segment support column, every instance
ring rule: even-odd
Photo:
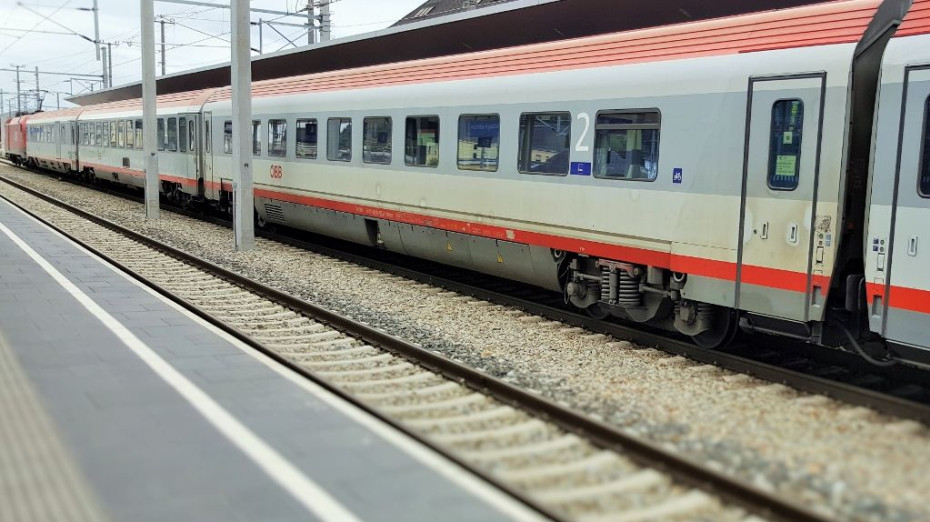
[[[250,49],[249,0],[231,0],[231,34],[232,38],[231,67],[233,159],[233,223],[236,251],[246,251],[254,249],[254,207],[253,174],[251,143],[251,72]]]
[[[142,51],[143,123],[143,141],[145,181],[144,192],[146,219],[154,220],[160,218],[157,143],[156,104],[156,78],[154,19],[154,0],[141,0]]]
[[[161,47],[161,76],[165,76],[166,72],[166,56],[165,33],[165,19],[160,20],[161,32],[160,31],[161,41],[160,43]]]

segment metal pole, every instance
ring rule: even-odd
[[[315,8],[313,0],[307,0],[307,31],[308,45],[312,45],[315,41]]]
[[[39,68],[37,65],[35,68],[35,82],[36,80],[35,88],[36,106],[37,110],[41,108],[42,100],[40,92],[40,87]]]
[[[236,250],[241,251],[253,250],[255,244],[253,215],[254,209],[253,177],[251,152],[251,72],[250,47],[249,0],[231,0],[231,86],[232,90],[233,180],[233,224]]]
[[[105,77],[107,72],[106,65],[106,61],[101,59],[101,52],[99,28],[99,15],[98,0],[93,0],[94,26],[94,41],[96,52],[96,60],[102,62],[102,76]],[[106,87],[106,83],[104,80],[104,87]]]
[[[15,66],[16,70],[16,76],[17,98],[17,111],[18,115],[22,115],[21,92],[20,80],[20,76],[19,72],[21,67],[20,65]]]
[[[156,122],[156,82],[155,77],[156,69],[155,58],[154,15],[154,0],[140,0],[142,37],[143,139],[143,145],[145,160],[145,188],[144,192],[145,202],[146,219],[153,220],[159,218],[159,191]]]
[[[108,64],[108,60],[106,48],[102,48],[102,61],[103,73],[102,77],[103,87],[105,89],[109,87],[108,74],[107,76]]]
[[[60,92],[56,92],[56,110],[60,110]]]
[[[113,77],[112,70],[113,66],[112,53],[112,43],[107,43],[108,68],[108,72],[109,86],[113,88]]]
[[[161,31],[160,35],[161,37],[161,74],[163,77],[166,73],[166,57],[165,34],[165,19],[160,19]]]
[[[325,42],[331,40],[331,29],[330,6],[330,1],[326,1],[320,5],[320,17],[321,21],[320,36],[320,41]]]
[[[259,54],[263,54],[263,21],[260,17],[258,22],[259,36]]]

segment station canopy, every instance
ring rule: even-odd
[[[364,66],[443,56],[679,23],[820,3],[827,0],[516,0],[482,8],[417,22],[398,25],[379,31],[254,57],[252,63],[253,80],[257,81]],[[157,79],[157,93],[164,94],[230,85],[230,65],[224,64],[164,76]],[[68,100],[81,106],[142,97],[140,82],[73,97]]]

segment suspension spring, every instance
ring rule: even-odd
[[[626,270],[619,270],[618,295],[618,302],[621,306],[628,307],[640,306],[642,296],[639,289],[639,280],[630,275]]]
[[[610,279],[611,271],[609,267],[603,266],[605,267],[601,267],[600,280],[600,300],[604,302],[610,302],[611,298],[610,285]]]
[[[698,321],[709,322],[713,321],[715,308],[714,305],[709,304],[705,303],[697,303],[697,317]]]

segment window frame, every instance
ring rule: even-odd
[[[919,197],[926,199],[930,199],[930,94],[925,101],[924,118],[920,143],[921,145],[918,157],[917,182],[917,193]],[[924,193],[922,179],[928,177],[928,191]]]
[[[165,118],[161,117],[156,119],[157,151],[167,151],[167,130]]]
[[[498,172],[500,169],[501,157],[500,148],[501,142],[500,113],[466,113],[459,115],[457,124],[456,149],[456,166],[457,170],[473,172]],[[462,120],[465,118],[477,118],[475,117],[496,118],[498,126],[496,139],[498,151],[497,157],[495,163],[494,169],[474,168],[463,167],[461,163],[462,159],[460,155],[460,144],[462,141]]]
[[[517,163],[517,170],[520,174],[564,177],[569,175],[571,168],[571,159],[573,135],[574,127],[573,114],[570,110],[545,112],[545,111],[522,112],[519,114],[517,134],[518,138]],[[564,150],[568,155],[565,172],[535,172],[528,170],[522,170],[520,166],[521,160],[525,152],[531,153],[531,151],[525,151],[523,140],[519,139],[522,127],[522,121],[524,116],[538,116],[540,115],[567,115],[569,125],[568,144]],[[530,164],[531,160],[527,157],[523,162],[526,165]],[[528,166],[523,168],[528,169]]]
[[[770,190],[784,192],[791,192],[797,190],[800,185],[800,176],[804,130],[804,117],[805,105],[803,99],[796,97],[791,98],[779,98],[772,103],[770,114],[768,140],[768,147],[766,173],[766,185]],[[782,102],[800,102],[800,143],[798,146],[798,153],[795,162],[794,186],[790,187],[781,187],[773,186],[772,181],[774,177],[773,173],[777,166],[777,161],[775,158],[773,146],[775,137],[774,132],[774,121],[775,109],[778,104]]]
[[[593,135],[594,139],[593,154],[591,169],[592,169],[592,176],[598,179],[631,181],[640,182],[654,182],[659,179],[660,172],[658,168],[660,154],[662,113],[660,109],[656,107],[650,107],[648,108],[622,109],[597,111],[594,116]],[[609,125],[617,130],[653,130],[657,131],[657,138],[656,155],[654,160],[655,166],[655,176],[650,178],[617,177],[597,174],[597,140],[599,127],[603,128],[598,122],[599,116],[612,114],[657,114],[657,123],[605,124],[602,125]]]
[[[295,158],[299,160],[315,160],[319,158],[318,150],[319,144],[319,119],[315,117],[311,118],[297,118],[295,122],[294,142],[295,144]],[[302,124],[312,123],[316,128],[315,135],[315,140],[313,143],[314,150],[313,155],[300,155],[298,144],[299,144],[297,137],[301,129]]]
[[[288,146],[287,137],[287,119],[283,118],[269,118],[267,121],[267,139],[268,137],[267,153],[268,157],[287,157]],[[273,147],[274,139],[274,131],[275,125],[283,125],[282,137],[279,141],[282,147],[280,151],[279,151]]]
[[[190,149],[190,144],[188,130],[189,121],[187,117],[183,116],[179,116],[177,121],[178,123],[178,152],[183,153],[187,153]]]
[[[438,168],[441,161],[441,130],[442,120],[438,114],[422,114],[420,115],[406,115],[404,122],[404,165],[408,167],[429,168]],[[427,118],[436,118],[436,139],[435,141],[437,150],[436,161],[436,165],[430,165],[428,159],[423,163],[412,163],[408,161],[408,143],[407,128],[409,120],[414,119],[418,120]],[[422,126],[418,122],[417,131],[417,141],[419,141],[419,137],[421,133]]]
[[[366,164],[379,165],[391,165],[393,161],[393,118],[390,116],[368,116],[363,117],[362,134],[362,162]],[[387,133],[387,137],[389,153],[386,161],[381,161],[365,160],[366,137],[367,139],[366,132],[368,128],[367,122],[370,120],[386,120],[388,129]]]
[[[351,162],[353,155],[353,133],[354,133],[352,117],[335,116],[327,118],[326,135],[326,157],[327,161]],[[330,131],[332,121],[339,121],[339,129],[336,134],[336,146],[334,150],[339,151],[339,141],[343,130],[342,125],[344,121],[347,121],[350,129],[349,136],[349,156],[345,159],[331,157],[330,153],[332,148],[331,144],[333,135]]]

